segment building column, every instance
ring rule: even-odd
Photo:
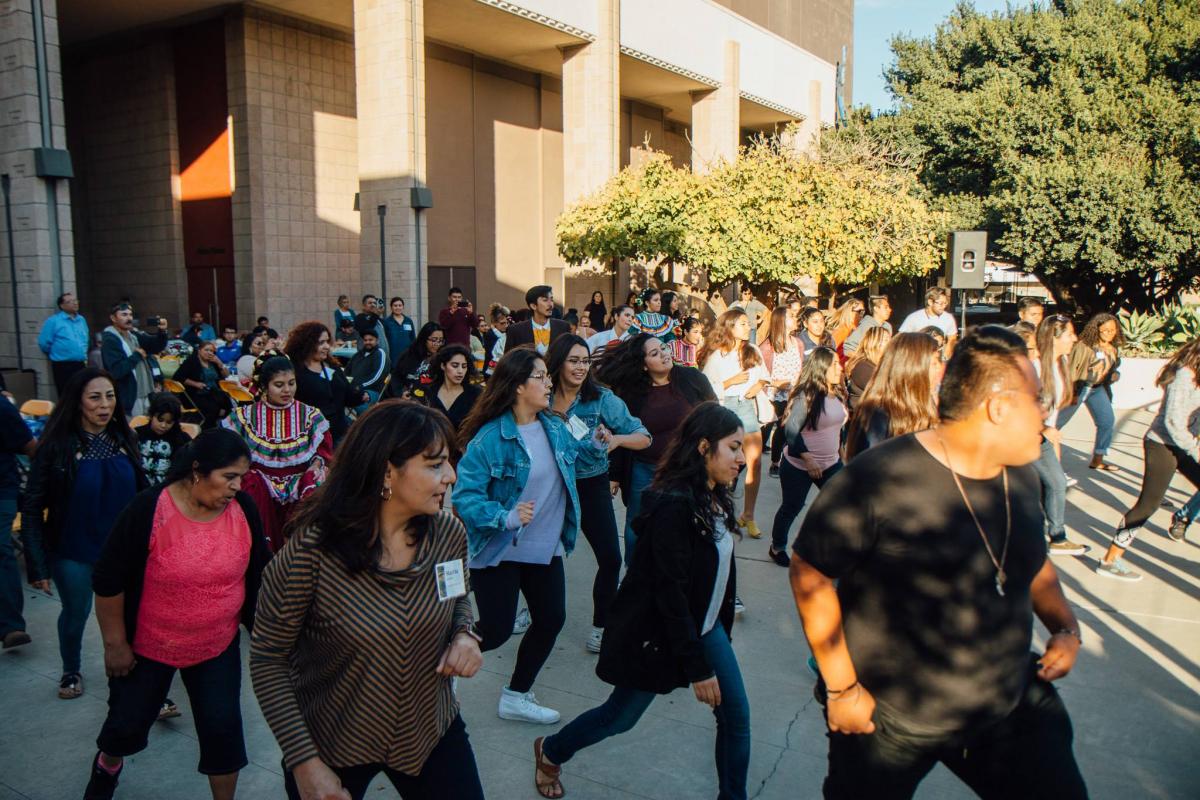
[[[406,298],[406,310],[421,323],[428,322],[427,230],[421,206],[428,203],[428,193],[413,192],[426,186],[425,75],[423,0],[354,0],[354,19],[359,187],[361,230],[359,250],[363,290]]]
[[[820,81],[812,80],[809,82],[808,105],[805,116],[796,127],[793,135],[786,140],[786,144],[797,153],[806,153],[815,150],[818,143],[821,130],[821,104],[823,87]]]
[[[48,364],[35,343],[41,324],[54,310],[58,293],[76,290],[69,190],[70,161],[67,157],[56,6],[53,0],[0,0],[0,175],[4,176],[8,214],[0,217],[0,367],[24,367],[38,370],[38,396],[52,397],[53,387]],[[17,309],[13,309],[12,268],[15,259]],[[90,320],[93,330],[97,329],[99,320]],[[10,215],[11,229],[5,220]]]
[[[596,41],[563,49],[562,83],[563,97],[563,181],[564,209],[598,190],[620,170],[620,105],[619,64],[620,0],[596,0],[598,21]],[[595,286],[594,274],[607,272],[607,264],[590,264],[564,271],[566,285],[554,287],[566,306],[579,305],[575,296],[590,295]]]
[[[697,91],[692,93],[692,168],[695,173],[707,173],[721,160],[731,161],[735,159],[740,141],[740,43],[728,39],[725,44],[725,66],[721,86],[717,89]]]

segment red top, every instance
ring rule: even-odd
[[[465,306],[460,306],[456,309],[452,310],[448,307],[442,309],[439,314],[438,323],[445,330],[445,344],[454,344],[469,345],[471,332],[475,319],[475,315],[469,312]]]
[[[142,598],[140,603],[133,649],[138,655],[181,669],[212,659],[224,651],[236,635],[245,595],[245,575],[249,562],[251,534],[241,505],[233,500],[215,520],[200,523],[183,515],[168,490],[164,490],[157,503],[153,521]]]

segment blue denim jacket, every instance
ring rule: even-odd
[[[625,403],[610,390],[604,387],[597,387],[601,393],[597,399],[590,401],[581,401],[578,395],[567,412],[567,417],[575,416],[588,426],[589,435],[581,440],[576,467],[577,479],[588,478],[607,473],[609,468],[608,450],[592,446],[591,437],[599,423],[603,423],[609,430],[618,435],[640,433],[650,437],[649,433],[640,420],[630,413]]]
[[[468,559],[474,558],[494,534],[509,535],[507,516],[516,505],[529,477],[530,457],[521,438],[512,410],[482,426],[469,443],[457,469],[458,479],[453,491],[453,506],[466,526],[468,538]],[[580,516],[575,467],[580,443],[576,441],[561,418],[543,411],[538,417],[544,427],[552,448],[570,500],[563,526],[562,539],[564,550],[568,554],[573,550],[578,533]],[[590,447],[586,437],[582,444]]]

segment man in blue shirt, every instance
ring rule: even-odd
[[[217,340],[217,336],[215,330],[205,319],[201,312],[192,312],[188,327],[183,332],[180,338],[197,348],[201,343]]]
[[[79,301],[73,293],[67,292],[57,298],[58,312],[46,320],[39,334],[38,341],[39,348],[50,360],[56,390],[60,393],[71,375],[85,366],[90,342],[88,323],[79,313]]]
[[[233,367],[242,354],[241,344],[236,327],[231,324],[224,324],[222,331],[222,343],[216,350],[217,358],[227,367]]]

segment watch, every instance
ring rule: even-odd
[[[1066,634],[1075,637],[1081,646],[1082,644],[1082,639],[1080,631],[1078,628],[1060,628],[1051,635]]]

